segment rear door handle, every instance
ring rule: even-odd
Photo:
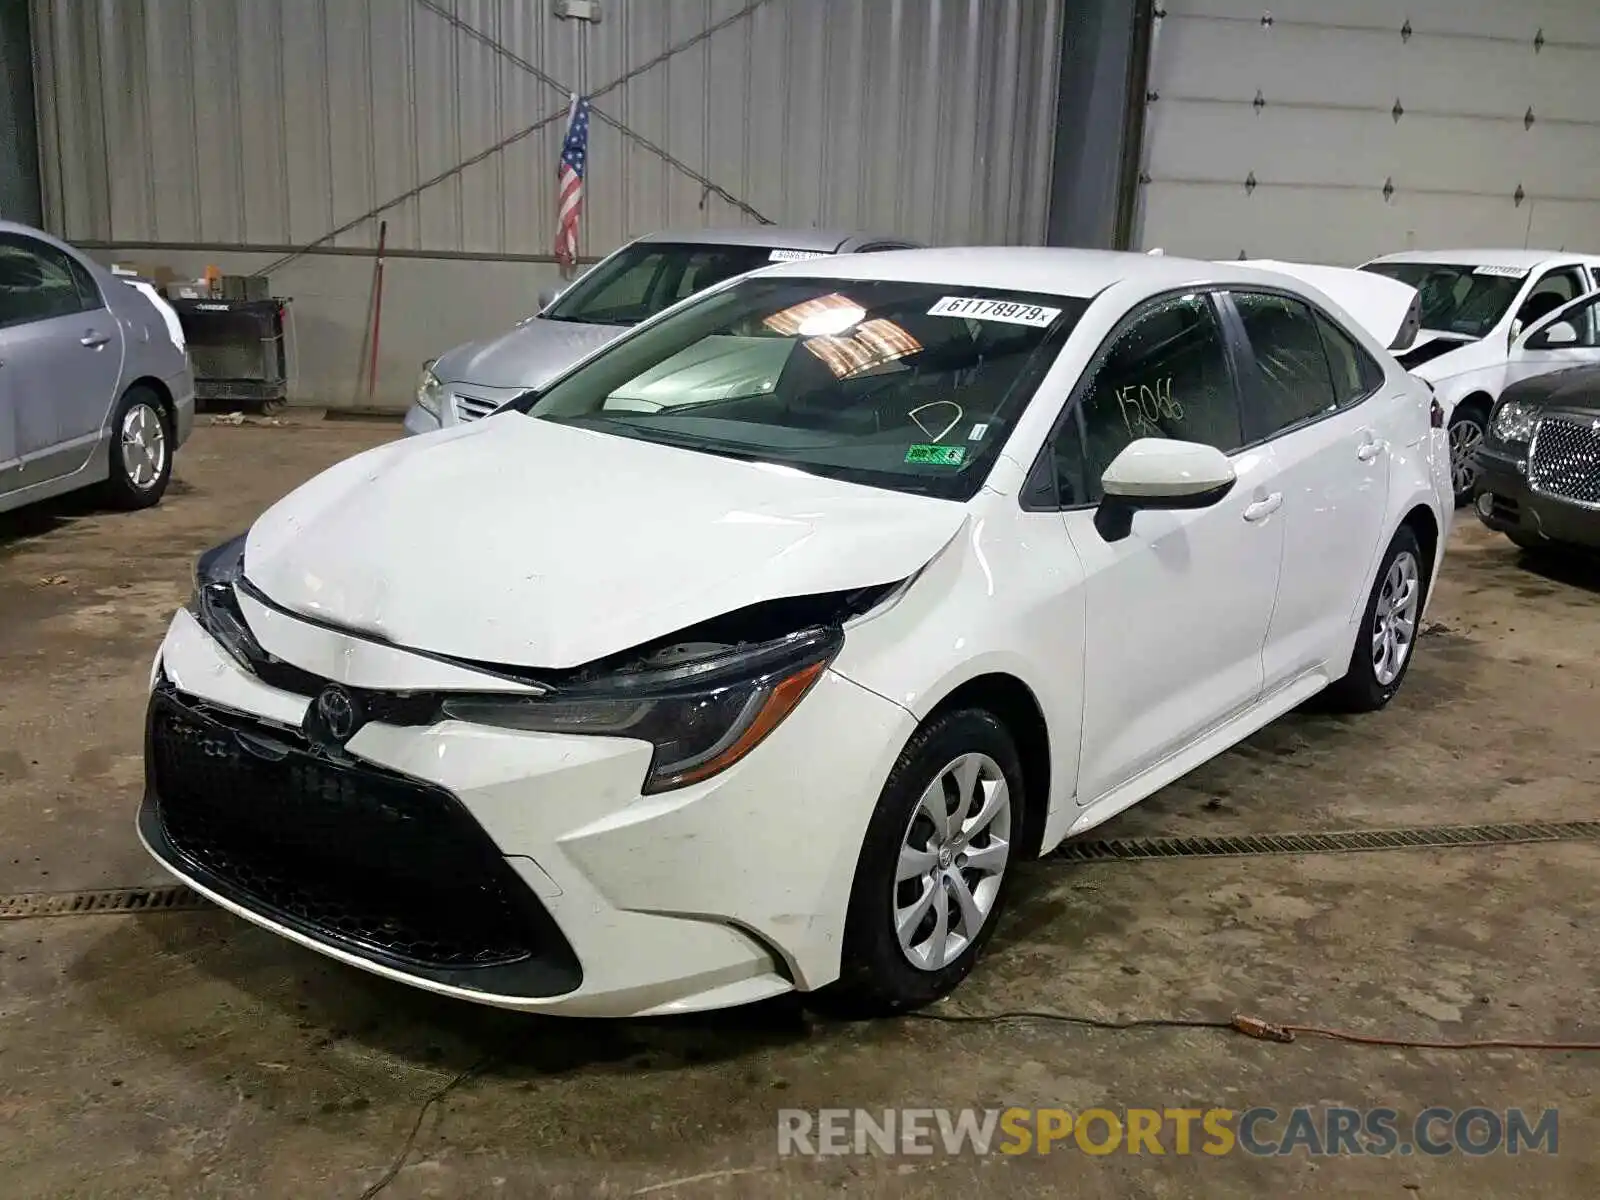
[[[86,348],[97,349],[111,341],[110,335],[101,335],[91,330],[80,339],[80,344]]]
[[[1263,520],[1274,512],[1281,506],[1283,499],[1282,493],[1273,493],[1265,498],[1252,503],[1243,511],[1243,516],[1246,521],[1255,522]]]

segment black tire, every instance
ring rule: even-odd
[[[1476,478],[1476,470],[1463,486],[1457,486],[1456,469],[1457,440],[1465,436],[1472,438],[1474,449],[1481,444],[1486,434],[1490,407],[1481,399],[1471,399],[1460,404],[1452,415],[1448,424],[1448,441],[1452,457],[1452,484],[1455,489],[1454,501],[1457,509],[1472,502]]]
[[[830,1013],[850,1017],[886,1015],[918,1008],[948,995],[969,973],[1000,921],[1018,863],[1018,849],[1027,803],[1016,745],[1006,728],[994,715],[979,709],[959,709],[936,715],[908,741],[886,783],[864,837],[853,884],[845,931],[840,979],[817,995],[818,1007]],[[897,866],[902,845],[924,792],[958,757],[975,753],[987,756],[999,769],[1010,795],[1009,832],[1010,852],[991,907],[976,937],[942,968],[931,970],[911,965],[894,929]]]
[[[1416,640],[1421,631],[1422,613],[1426,603],[1431,564],[1425,561],[1416,535],[1409,526],[1402,526],[1395,534],[1382,559],[1369,596],[1346,674],[1327,689],[1326,695],[1331,707],[1344,712],[1372,712],[1384,708],[1399,690],[1415,656]],[[1397,674],[1386,684],[1379,682],[1373,654],[1373,639],[1379,602],[1389,573],[1398,559],[1409,552],[1417,568],[1417,612],[1412,639]]]
[[[126,511],[146,509],[160,502],[171,480],[174,444],[173,428],[165,406],[153,390],[143,385],[136,385],[128,390],[119,401],[112,418],[109,454],[109,476],[103,487],[105,501],[111,506]],[[145,412],[145,420],[154,419],[159,425],[162,451],[159,469],[152,480],[142,483],[137,479],[138,463],[129,463],[133,453],[124,444],[123,430],[131,413],[142,408]]]

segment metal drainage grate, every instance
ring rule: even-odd
[[[189,911],[210,907],[209,902],[182,884],[154,887],[105,889],[92,891],[0,895],[0,920],[62,916],[130,914],[144,912]]]
[[[1068,842],[1059,848],[1056,855],[1074,862],[1146,860],[1168,858],[1311,854],[1494,845],[1592,839],[1600,839],[1600,821],[1578,821],[1419,827],[1343,832],[1278,834],[1220,837],[1182,837]]]

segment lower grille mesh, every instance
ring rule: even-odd
[[[289,924],[397,964],[455,969],[494,966],[527,960],[547,950],[571,955],[555,928],[482,831],[449,792],[351,760],[333,761],[315,754],[293,735],[180,701],[175,695],[158,693],[152,703],[147,761],[165,835],[179,854],[241,896],[241,901]]]

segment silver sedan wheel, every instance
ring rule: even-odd
[[[122,462],[127,478],[137,490],[146,491],[155,486],[161,478],[166,466],[168,449],[165,431],[159,414],[147,404],[135,403],[123,418],[120,438]]]
[[[1420,602],[1420,576],[1417,558],[1408,551],[1403,551],[1393,561],[1382,582],[1372,626],[1372,658],[1375,679],[1381,687],[1387,687],[1399,677],[1414,646]]]
[[[969,752],[943,767],[924,791],[909,821],[900,851],[894,891],[893,918],[900,946],[911,965],[928,972],[942,969],[972,945],[994,909],[1011,848],[1012,806],[1008,786],[999,765],[987,755]]]
[[[1449,440],[1453,488],[1458,495],[1471,490],[1477,477],[1476,453],[1484,437],[1484,429],[1476,420],[1464,416],[1449,427]]]

